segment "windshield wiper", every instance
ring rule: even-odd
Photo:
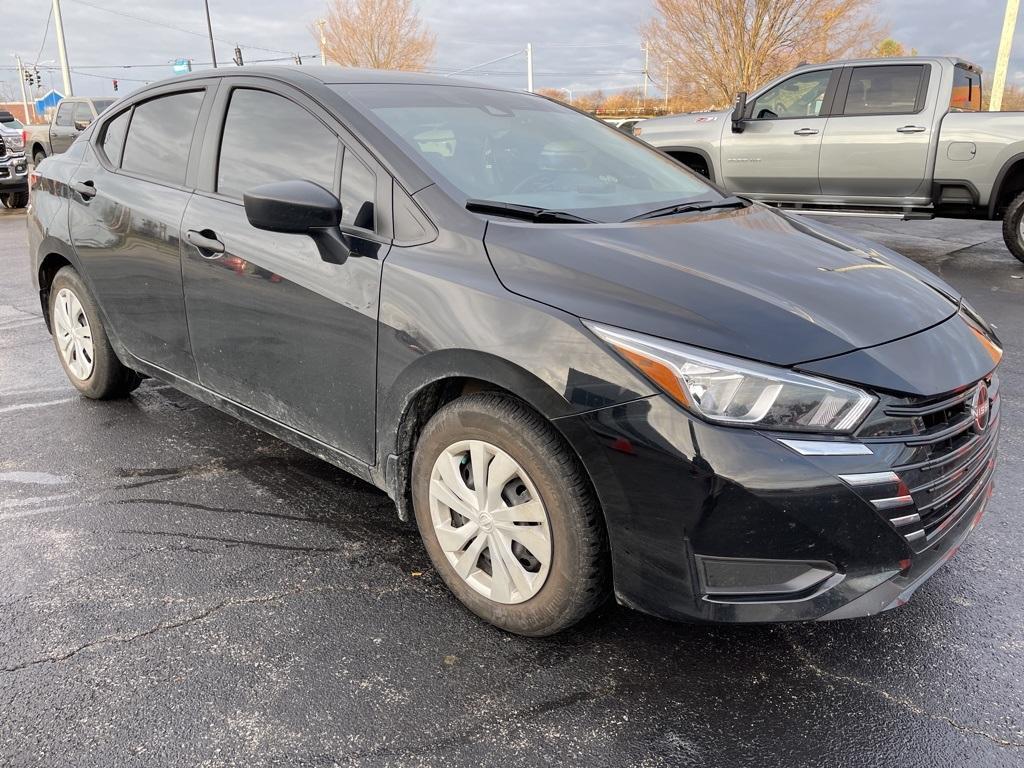
[[[715,201],[705,200],[674,204],[650,211],[625,220],[627,222],[654,218],[684,213],[730,208],[745,207],[749,205],[750,201],[735,196],[731,196]]]
[[[594,221],[563,211],[548,209],[540,207],[477,199],[469,199],[465,205],[467,210],[480,213],[491,214],[541,223],[595,223]]]

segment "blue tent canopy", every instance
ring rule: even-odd
[[[48,93],[35,101],[35,107],[37,114],[44,115],[47,109],[55,108],[65,96],[57,91],[51,89]]]

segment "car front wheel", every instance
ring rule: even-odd
[[[1024,262],[1024,192],[1021,192],[1009,205],[1004,214],[1002,226],[1004,242],[1011,253],[1019,260]]]
[[[549,423],[519,401],[494,392],[465,396],[444,406],[427,424],[417,444],[413,462],[413,499],[418,527],[435,568],[455,596],[476,615],[507,631],[530,636],[550,635],[573,625],[597,607],[607,596],[607,545],[602,516],[580,462]]]
[[[22,191],[20,192],[8,193],[0,196],[0,200],[8,209],[18,209],[25,208],[29,201],[29,191]]]
[[[80,276],[74,268],[67,265],[58,271],[50,287],[49,302],[50,325],[58,357],[70,381],[82,394],[94,399],[112,399],[126,396],[138,386],[141,380],[136,372],[125,367],[115,355],[95,303]]]

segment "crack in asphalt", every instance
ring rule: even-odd
[[[810,653],[791,637],[787,637],[788,642],[800,660],[820,679],[832,679],[850,684],[872,692],[889,702],[905,709],[916,715],[945,723],[964,734],[984,737],[1000,747],[1015,748],[1024,748],[1024,743],[1001,738],[977,727],[961,723],[949,716],[930,712],[909,699],[889,692],[859,678],[824,669],[812,659]]]
[[[215,513],[246,515],[257,516],[301,522],[321,523],[321,521],[310,518],[270,512],[263,512],[241,508],[221,507],[208,506],[201,504],[170,499],[144,498],[133,498],[116,500],[108,503],[121,505],[128,504],[143,504],[164,505]]]
[[[240,599],[229,599],[216,604],[195,614],[163,622],[137,633],[108,635],[85,643],[65,652],[52,654],[12,666],[0,668],[0,672],[11,673],[24,670],[40,664],[63,662],[84,651],[108,644],[128,644],[164,631],[175,629],[199,622],[230,607],[264,604],[282,600],[300,594],[315,594],[334,591],[334,587],[324,586],[312,589],[300,588],[273,594]]]
[[[332,553],[345,554],[346,549],[338,547],[308,547],[277,544],[246,539],[236,539],[166,531],[122,530],[118,533],[145,536],[175,537],[186,539],[217,542],[231,546],[246,546],[296,552],[301,552],[317,554]]]

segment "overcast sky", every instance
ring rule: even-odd
[[[609,90],[638,84],[643,63],[637,27],[652,14],[650,0],[419,0],[420,13],[438,37],[434,67],[449,72],[522,50],[529,41],[534,46],[536,87]],[[113,78],[120,80],[120,96],[143,83],[172,75],[171,61],[182,56],[206,63],[210,58],[201,0],[62,0],[63,16],[75,92],[80,95],[111,95]],[[1005,7],[1004,0],[876,0],[876,11],[894,38],[924,54],[958,54],[992,71]],[[293,53],[314,54],[318,48],[307,27],[322,13],[326,0],[210,0],[219,62],[230,63],[235,43],[242,44],[245,62]],[[3,0],[3,34],[0,39],[7,50],[0,53],[0,98],[20,98],[12,53],[20,53],[25,62],[55,62],[58,53],[52,22],[43,41],[52,0]],[[525,56],[520,55],[481,69],[477,79],[525,88]],[[1018,30],[1010,77],[1024,81],[1024,22]],[[59,72],[43,69],[44,88],[61,88]],[[128,69],[103,67],[114,64],[155,65]],[[138,16],[179,30],[127,17]]]

